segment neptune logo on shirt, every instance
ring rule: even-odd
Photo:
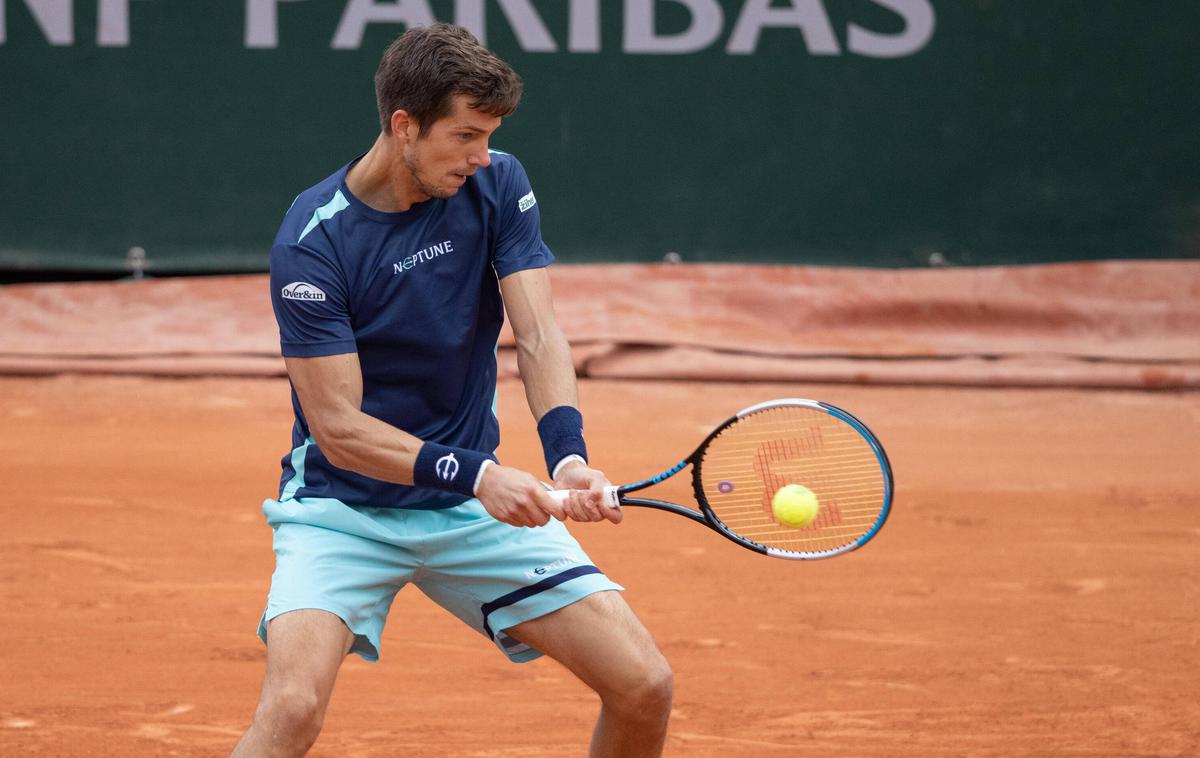
[[[283,287],[281,295],[284,299],[288,299],[306,301],[325,301],[326,295],[322,290],[311,284],[304,282],[294,282]]]
[[[452,240],[448,239],[436,244],[431,245],[393,264],[393,274],[400,274],[420,264],[431,261],[441,256],[453,253],[455,249]]]

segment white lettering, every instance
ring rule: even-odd
[[[373,23],[403,23],[407,27],[432,25],[435,19],[427,0],[398,0],[394,2],[382,3],[375,0],[349,0],[344,10],[333,39],[331,47],[335,49],[358,49],[361,45],[367,25]]]
[[[73,9],[73,0],[24,0],[24,3],[50,44],[56,46],[70,46],[74,44]],[[6,10],[4,0],[0,0],[0,45],[6,41]]]
[[[548,564],[524,572],[526,577],[531,580],[544,575],[551,571],[569,566],[573,564],[582,564],[584,561],[581,555],[570,553]]]
[[[440,243],[436,243],[415,253],[399,262],[393,264],[393,274],[398,274],[413,268],[419,263],[428,262],[443,255],[454,252],[452,240],[445,240]]]
[[[509,22],[522,49],[528,52],[556,52],[558,48],[542,19],[528,0],[499,0],[500,6]]]
[[[293,2],[297,0],[246,0],[245,41],[245,48],[263,48],[272,49],[279,47],[278,30],[278,3],[283,2]]]
[[[556,52],[558,48],[543,20],[532,5],[529,0],[498,0],[501,9],[508,21],[522,49],[529,52]],[[472,32],[482,44],[486,44],[486,25],[485,0],[455,0],[455,22]]]
[[[579,53],[594,53],[601,51],[600,16],[599,0],[570,0],[568,23],[568,51]]]
[[[518,200],[518,210],[522,213],[526,212],[536,204],[536,199],[533,190]]]
[[[628,53],[681,54],[699,51],[711,45],[721,33],[724,21],[723,11],[716,0],[625,0],[624,33],[623,50]],[[671,1],[686,6],[692,17],[691,25],[682,32],[668,35],[657,35],[655,5],[659,2]]]
[[[622,51],[631,54],[689,54],[709,48],[724,33],[725,13],[720,0],[624,0]],[[743,0],[725,48],[731,56],[756,53],[764,28],[793,28],[799,30],[810,55],[841,55],[842,50],[825,8],[825,0]],[[845,52],[873,58],[896,58],[914,55],[929,45],[936,31],[936,14],[932,0],[869,0],[899,17],[904,26],[899,32],[881,33],[849,21],[846,28]],[[335,49],[360,49],[369,24],[399,24],[409,28],[435,23],[430,0],[343,0],[344,7],[330,45]],[[554,53],[561,49],[533,0],[495,0],[523,51]],[[565,50],[572,53],[599,53],[602,48],[601,0],[568,0]],[[21,0],[48,43],[55,46],[75,45],[75,0]],[[244,47],[272,49],[279,47],[279,6],[302,0],[245,0]],[[131,46],[131,0],[96,0],[96,46],[121,48]],[[487,5],[494,0],[454,0],[454,20],[486,44]],[[680,7],[690,17],[683,31],[659,33],[657,16],[670,3]],[[7,42],[7,0],[0,0],[0,46]]]
[[[130,26],[130,0],[98,0],[97,39],[97,45],[103,47],[128,47],[131,41]]]
[[[326,299],[326,294],[320,289],[311,284],[304,282],[294,282],[282,288],[281,295],[284,299],[298,300],[323,301]]]
[[[848,25],[847,48],[852,52],[869,57],[884,58],[894,58],[912,55],[924,48],[932,38],[936,24],[934,10],[929,0],[872,0],[877,4],[885,7],[903,17],[906,25],[904,31],[896,35],[881,35],[852,23]]]
[[[805,39],[809,52],[815,55],[840,55],[840,49],[830,21],[821,0],[789,0],[790,7],[771,8],[771,0],[747,0],[736,22],[726,49],[729,54],[751,54],[755,52],[761,30],[766,27],[798,27]]]
[[[471,32],[482,44],[486,45],[486,17],[484,0],[455,0],[454,11],[455,23]]]

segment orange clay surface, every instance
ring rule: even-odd
[[[812,396],[846,406],[874,427],[892,454],[898,489],[894,515],[876,540],[857,553],[814,564],[760,558],[679,517],[631,509],[623,525],[581,525],[574,530],[598,564],[616,579],[675,667],[676,698],[667,751],[669,756],[1005,756],[1197,756],[1200,747],[1200,396],[1106,391],[867,388],[850,386],[588,381],[581,388],[594,458],[616,480],[639,478],[677,462],[712,425],[743,406],[778,396]],[[284,380],[62,378],[0,378],[0,644],[0,756],[210,756],[226,754],[249,722],[266,659],[254,632],[274,563],[259,503],[273,493],[289,438],[290,408]],[[379,664],[347,659],[314,756],[554,758],[583,755],[597,705],[592,695],[553,661],[509,665],[491,645],[410,587],[393,606]],[[505,381],[500,389],[504,461],[538,471],[541,460],[519,382]],[[685,498],[681,480],[663,487],[666,497]]]

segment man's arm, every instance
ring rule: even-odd
[[[356,353],[314,358],[285,358],[287,369],[314,438],[327,459],[337,467],[380,480],[409,485],[414,483],[414,471],[423,443],[420,439],[361,411],[363,389],[360,363]],[[543,526],[551,516],[563,518],[563,509],[546,495],[538,480],[528,473],[498,465],[488,465],[474,493],[496,519],[518,526]]]
[[[574,407],[578,406],[577,385],[569,345],[558,324],[554,314],[548,272],[543,267],[511,274],[500,281],[504,303],[516,340],[518,364],[529,406],[535,418],[539,419],[552,408],[565,405]]]
[[[563,406],[578,408],[578,394],[574,367],[568,343],[560,328],[554,315],[549,277],[546,268],[534,268],[514,273],[499,280],[506,310],[516,339],[518,363],[529,407],[539,422],[548,411]],[[555,483],[558,488],[574,490],[564,505],[567,515],[575,521],[596,521],[606,518],[616,523],[622,519],[621,511],[604,505],[602,490],[609,482],[603,473],[577,459],[559,466]]]
[[[362,393],[362,377],[358,354],[351,353],[315,358],[285,358],[287,369],[314,438],[327,459],[338,467],[380,480],[409,485],[413,484],[413,471],[417,455],[423,443],[417,438],[361,411]]]

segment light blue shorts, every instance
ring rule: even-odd
[[[378,659],[382,629],[396,593],[409,582],[495,644],[514,662],[526,662],[543,655],[504,633],[505,629],[560,609],[598,591],[624,589],[601,574],[560,521],[551,520],[545,527],[525,528],[510,526],[494,519],[476,498],[443,511],[351,507],[335,499],[307,498],[264,502],[263,511],[274,530],[275,569],[266,608],[257,633],[267,643],[267,623],[278,615],[298,609],[321,609],[339,616],[356,636],[351,650],[370,662]]]

